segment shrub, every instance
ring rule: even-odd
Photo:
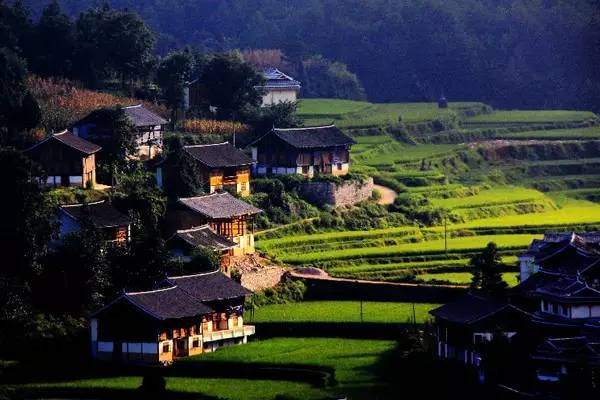
[[[306,291],[306,287],[303,281],[290,279],[286,279],[276,286],[272,288],[268,288],[261,292],[254,293],[249,300],[249,308],[270,304],[282,304],[292,302],[298,302],[303,300]]]

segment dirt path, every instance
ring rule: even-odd
[[[387,187],[375,184],[373,188],[377,190],[381,193],[381,198],[378,202],[378,204],[382,205],[386,205],[393,204],[397,196],[397,193],[393,190]]]

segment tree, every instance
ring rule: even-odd
[[[490,242],[482,252],[472,257],[469,264],[472,270],[472,277],[471,288],[478,290],[490,295],[502,295],[507,287],[507,283],[502,278],[502,267],[500,255],[497,246],[494,242]]]
[[[231,119],[235,120],[259,107],[262,102],[262,97],[257,87],[264,83],[264,77],[248,63],[244,62],[238,54],[229,53],[216,55],[209,61],[204,69],[201,79],[202,85],[205,90],[207,103],[217,109],[217,116],[221,119]]]
[[[33,28],[33,40],[31,41],[29,53],[31,61],[30,66],[33,72],[42,76],[61,77],[67,77],[71,76],[71,72],[75,47],[75,26],[69,17],[62,12],[57,0],[54,0],[44,8],[39,21]]]
[[[201,172],[197,162],[187,155],[183,149],[184,145],[183,140],[179,137],[173,137],[167,143],[167,149],[165,161],[163,165],[164,179],[164,188],[169,197],[173,198],[194,196],[205,193],[205,188],[201,178]]]
[[[16,145],[24,143],[24,138],[18,135],[37,126],[41,118],[41,113],[37,102],[30,93],[26,82],[27,70],[25,62],[10,50],[0,48],[0,145]]]
[[[172,121],[175,122],[176,112],[178,109],[182,108],[184,100],[184,92],[185,84],[191,80],[191,76],[194,66],[194,60],[193,55],[187,50],[171,53],[160,62],[157,73],[157,82],[160,87],[163,99],[167,105],[172,111]]]
[[[274,127],[281,128],[292,128],[302,125],[302,121],[297,114],[297,103],[293,102],[283,102],[257,109],[252,116],[248,117],[250,123],[257,134],[262,135]]]
[[[0,293],[0,321],[17,320],[30,312],[31,281],[41,272],[41,260],[47,252],[49,242],[56,232],[57,228],[55,206],[48,194],[40,187],[38,178],[45,181],[45,174],[39,165],[33,162],[17,150],[9,148],[0,148],[0,178],[8,195],[0,196],[0,249],[2,256],[2,268],[0,268],[0,282],[2,286]]]

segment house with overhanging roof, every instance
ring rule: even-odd
[[[254,218],[263,211],[226,192],[218,192],[212,194],[187,198],[179,198],[176,207],[170,210],[167,216],[167,224],[171,231],[187,230],[208,225],[216,234],[229,240],[236,244],[231,255],[235,256],[254,253]]]
[[[470,293],[453,302],[447,303],[429,312],[434,318],[436,349],[436,354],[438,358],[446,360],[456,360],[474,368],[479,372],[480,380],[485,380],[485,374],[482,368],[485,347],[491,342],[495,335],[501,335],[510,340],[524,327],[528,320],[528,313],[506,301]]]
[[[151,159],[162,153],[164,127],[168,121],[152,111],[142,104],[138,105],[123,107],[123,111],[133,126],[136,139],[137,153],[133,156],[137,156],[141,159]],[[96,110],[85,117],[73,125],[72,130],[75,135],[85,139],[95,140],[101,143],[112,137],[114,133],[111,129],[109,122],[105,120],[103,110]]]
[[[253,326],[245,325],[243,320],[245,299],[251,292],[219,271],[199,274],[168,277],[154,290],[139,292],[126,292],[90,317],[91,352],[94,359],[130,363],[159,364],[167,365],[173,362],[176,358],[190,356],[213,351],[222,346],[245,343],[255,331]]]
[[[250,195],[250,171],[252,164],[252,159],[243,152],[228,142],[223,143],[184,146],[184,152],[198,164],[202,181],[208,193],[213,193],[217,191],[226,190],[245,196]]]
[[[65,205],[60,206],[59,211],[59,221],[60,227],[59,234],[59,238],[63,238],[67,235],[79,231],[83,223],[89,223],[97,229],[101,231],[107,242],[117,244],[123,244],[131,240],[131,221],[130,217],[122,213],[106,200],[92,203]]]
[[[310,177],[320,174],[339,176],[345,175],[349,172],[350,164],[350,147],[356,143],[353,139],[343,133],[334,125],[299,128],[274,128],[254,141],[249,146],[252,152],[252,159],[254,163],[254,171],[257,175],[282,174],[299,174]]]
[[[268,68],[263,71],[263,75],[265,79],[265,84],[256,88],[259,89],[263,92],[262,106],[268,106],[286,102],[296,102],[301,88],[300,82],[282,72],[276,68]]]
[[[95,155],[101,150],[100,146],[79,137],[65,130],[59,133],[53,134],[43,140],[25,151],[25,154],[42,165],[47,175],[47,179],[45,183],[50,186],[66,186],[93,187],[96,183],[96,160]]]
[[[221,271],[230,277],[231,257],[237,244],[228,238],[217,234],[209,225],[202,226],[181,230],[177,230],[166,242],[167,247],[171,253],[172,257],[178,261],[187,262],[191,261],[194,251],[201,249],[208,249],[221,255]]]

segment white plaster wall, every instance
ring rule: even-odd
[[[582,305],[578,306],[572,306],[572,318],[589,318],[589,307],[586,305]]]
[[[262,101],[263,106],[267,106],[276,104],[284,102],[297,102],[297,92],[294,90],[272,90],[267,92],[263,97],[263,103]]]
[[[101,352],[113,352],[114,347],[114,343],[113,342],[109,342],[101,341],[99,342],[98,343],[98,351]]]

